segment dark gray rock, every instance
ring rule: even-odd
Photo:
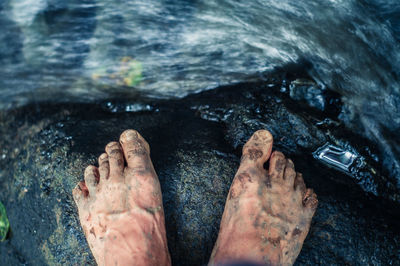
[[[299,112],[293,101],[274,92],[279,88],[267,88],[257,83],[213,90],[179,100],[163,101],[128,99],[95,104],[39,104],[1,113],[0,166],[0,199],[7,208],[11,227],[10,239],[0,244],[0,265],[28,264],[33,265],[70,265],[95,264],[80,227],[75,206],[71,196],[71,190],[82,177],[84,168],[89,164],[94,164],[108,142],[117,139],[124,129],[133,128],[141,132],[151,145],[152,158],[162,186],[169,245],[174,265],[201,265],[207,263],[217,234],[227,192],[239,163],[241,147],[255,130],[266,127],[275,137],[275,148],[281,150],[294,160],[297,170],[304,173],[306,184],[317,192],[320,204],[297,264],[350,265],[400,265],[400,248],[398,191],[390,187],[391,181],[380,174],[366,176],[377,189],[378,197],[363,190],[359,180],[323,166],[313,159],[312,152],[326,142],[351,143],[363,153],[362,147],[372,145],[361,138],[352,135],[339,126],[333,128],[325,123],[319,114]],[[131,109],[123,106],[136,104],[147,108]]]

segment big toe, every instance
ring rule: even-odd
[[[148,144],[140,134],[140,133],[135,130],[130,129],[123,132],[120,137],[120,141],[127,164],[129,168],[139,168],[144,167],[149,160],[150,149]]]
[[[263,168],[263,164],[269,159],[271,153],[273,142],[273,138],[271,134],[268,130],[257,130],[252,136],[243,147],[242,156],[242,164],[256,164],[259,168]]]

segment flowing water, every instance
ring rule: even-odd
[[[333,90],[341,95],[343,105],[338,119],[351,129],[377,143],[381,151],[381,162],[393,177],[399,177],[400,139],[400,94],[399,90],[400,58],[400,3],[396,0],[318,0],[313,1],[267,0],[242,1],[222,0],[191,1],[187,0],[136,0],[132,1],[88,0],[1,0],[0,8],[0,107],[4,109],[34,101],[89,101],[107,98],[117,93],[148,95],[152,97],[174,98],[227,84],[260,80],[269,72],[290,64],[304,65],[309,76],[317,83],[320,90]]]

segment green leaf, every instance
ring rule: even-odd
[[[4,241],[6,239],[8,231],[9,231],[9,223],[4,205],[0,202],[0,241]]]

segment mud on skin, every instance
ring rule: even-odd
[[[150,152],[149,146],[137,131],[127,130],[121,135],[120,143],[112,142],[106,146],[106,153],[100,155],[98,162],[99,167],[88,166],[85,171],[85,181],[81,181],[73,191],[74,198],[78,207],[81,224],[89,245],[96,260],[99,265],[171,265],[166,239],[166,234],[160,186],[149,156]],[[251,261],[276,265],[291,265],[297,257],[309,229],[311,220],[318,203],[315,193],[306,188],[300,174],[295,174],[293,162],[278,152],[273,152],[268,175],[262,166],[270,157],[272,146],[272,135],[266,130],[258,130],[244,146],[242,158],[238,173],[233,181],[220,227],[220,233],[211,258],[211,266],[226,261]],[[295,179],[301,185],[294,187]],[[128,166],[124,168],[124,157]],[[267,177],[269,186],[264,185]],[[231,208],[232,203],[235,207]]]
[[[85,171],[85,180],[80,182],[73,191],[74,199],[78,207],[80,221],[87,240],[98,265],[171,265],[167,244],[164,214],[162,202],[161,188],[150,158],[150,149],[148,144],[136,130],[126,130],[121,134],[120,142],[111,142],[106,146],[105,151],[98,159],[98,168],[94,166],[88,166]]]
[[[281,153],[276,151],[271,154],[273,139],[271,134],[265,130],[258,130],[243,147],[243,153],[240,165],[236,175],[232,183],[222,219],[218,238],[211,257],[211,265],[217,265],[224,262],[239,261],[250,261],[270,265],[289,265],[293,264],[299,253],[309,230],[311,221],[318,204],[317,196],[311,188],[307,190],[301,174],[295,172],[293,162]],[[270,159],[269,171],[264,170],[264,164]]]

